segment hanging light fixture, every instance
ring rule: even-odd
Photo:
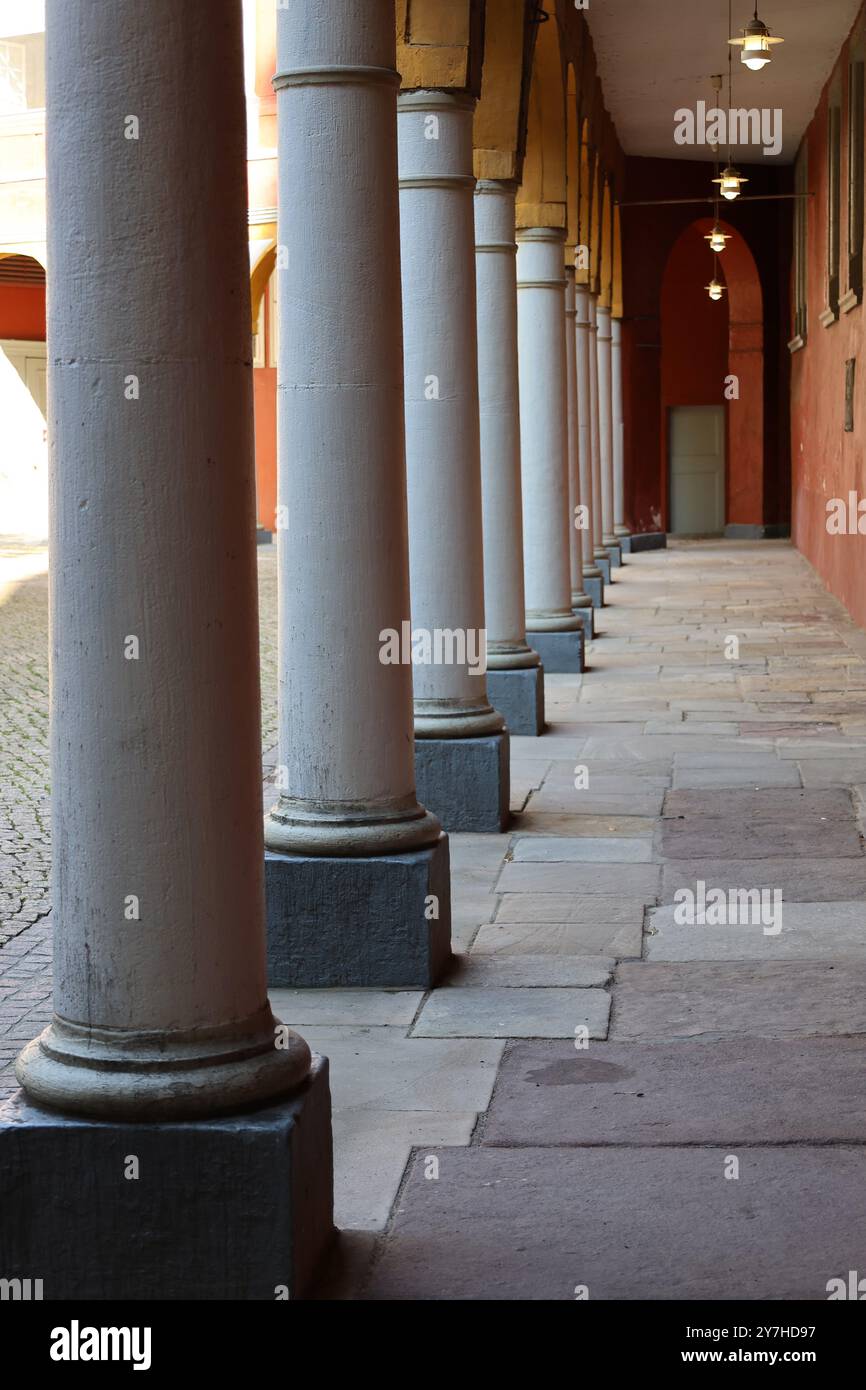
[[[727,241],[731,238],[731,234],[724,233],[719,224],[719,207],[717,202],[715,208],[714,224],[711,233],[705,235],[704,239],[708,241],[711,250],[715,253],[721,253],[726,249]]]
[[[728,84],[729,88],[728,103],[728,166],[712,181],[718,185],[721,194],[727,201],[733,201],[740,195],[743,184],[750,181],[740,174],[733,164],[730,139],[731,122],[730,113],[733,107],[732,86],[732,55],[729,47],[728,62]],[[729,36],[731,32],[731,0],[728,2],[728,22]]]
[[[710,283],[705,288],[711,300],[716,301],[720,300],[724,295],[726,288],[718,279],[718,258],[716,254],[714,257],[714,273]]]
[[[740,194],[743,185],[750,180],[746,177],[741,175],[733,165],[729,164],[712,183],[719,184],[721,195],[729,201],[736,199]]]
[[[758,71],[771,62],[771,45],[785,42],[782,38],[771,36],[769,29],[758,16],[756,3],[753,21],[744,27],[741,38],[729,38],[729,44],[741,47],[741,62],[752,71]]]
[[[704,239],[708,241],[711,250],[717,253],[724,252],[730,235],[723,232],[717,222],[710,234],[705,235]]]

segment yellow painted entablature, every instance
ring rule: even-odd
[[[477,0],[397,0],[397,66],[401,76],[403,90],[436,89],[467,91],[477,96],[479,92],[483,43],[483,8]]]
[[[558,22],[552,15],[537,31],[528,110],[527,145],[521,186],[517,196],[517,228],[522,229],[537,226],[567,229],[566,135],[564,75]]]
[[[481,95],[475,112],[473,132],[475,177],[481,179],[520,179],[522,172],[522,152],[525,133],[520,129],[524,107],[524,77],[528,72],[527,51],[531,34],[527,21],[528,8],[526,0],[489,0],[486,10]]]

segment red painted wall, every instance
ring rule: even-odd
[[[723,204],[724,216],[748,248],[763,301],[755,323],[755,300],[746,293],[747,271],[740,266],[735,277],[743,293],[732,296],[729,368],[751,384],[755,394],[747,401],[741,380],[741,398],[730,419],[728,521],[784,527],[790,515],[789,355],[787,351],[792,212],[790,201]],[[666,266],[680,235],[712,209],[699,203],[622,208],[624,296],[623,340],[626,520],[636,532],[666,528],[667,440],[665,430],[665,395],[686,393],[694,367],[679,362],[686,379],[663,383],[662,289]],[[624,201],[707,197],[715,171],[712,164],[694,161],[628,158]],[[767,164],[744,167],[750,179],[749,193],[792,192],[792,168]],[[763,339],[762,381],[746,359]],[[693,352],[701,349],[700,328],[680,325]],[[760,445],[746,447],[748,433],[756,430]],[[732,243],[721,259],[727,257],[730,277]],[[710,277],[701,270],[698,284],[705,285]]]
[[[276,425],[276,368],[262,367],[253,369],[254,399],[257,517],[258,525],[274,532],[277,500]]]
[[[684,231],[674,245],[664,271],[661,293],[661,414],[660,422],[659,487],[662,502],[662,530],[669,528],[670,502],[668,483],[669,411],[672,407],[690,405],[719,405],[723,400],[723,384],[727,369],[728,297],[718,302],[711,301],[705,289],[713,272],[713,258],[703,238],[703,223],[694,223]],[[719,278],[724,283],[724,276],[720,269]]]
[[[45,307],[45,287],[0,283],[0,338],[44,341],[46,336]]]
[[[807,217],[807,334],[805,347],[792,354],[791,419],[794,498],[792,528],[794,542],[812,564],[828,589],[845,605],[856,622],[866,627],[866,539],[860,535],[830,535],[827,530],[827,502],[855,492],[858,498],[866,497],[866,465],[862,456],[866,430],[866,354],[862,353],[866,307],[856,307],[825,328],[818,319],[827,302],[827,91],[826,87],[806,134],[810,198]],[[847,260],[846,131],[848,45],[841,52],[842,105],[841,289],[845,289]],[[850,358],[857,360],[853,432],[844,431],[845,362]]]

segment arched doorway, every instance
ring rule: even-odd
[[[664,272],[661,295],[661,429],[662,495],[666,500],[666,529],[673,534],[712,535],[762,523],[764,483],[764,375],[762,290],[755,260],[743,236],[729,223],[719,223],[730,239],[715,268],[706,238],[715,224],[712,218],[700,218],[684,229],[671,249]],[[714,273],[727,292],[717,301],[710,300],[706,288]]]
[[[3,449],[0,458],[0,532],[44,540],[48,527],[45,283],[45,268],[30,255],[0,253],[0,418],[3,422]]]

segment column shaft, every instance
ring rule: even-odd
[[[612,339],[611,348],[612,414],[613,448],[614,532],[617,538],[631,535],[625,522],[624,475],[624,438],[622,360],[622,320],[614,317],[611,322]]]
[[[591,601],[583,587],[583,550],[585,529],[580,527],[577,513],[583,501],[580,474],[580,448],[577,392],[575,272],[573,266],[566,266],[565,314],[568,427],[567,450],[569,490],[569,541],[571,588],[571,601],[573,609],[591,607]]]
[[[597,329],[597,295],[589,294],[589,334],[588,351],[592,472],[593,516],[593,553],[596,564],[600,559],[605,577],[610,578],[604,567],[610,565],[603,539],[602,477],[599,428],[599,395]]]
[[[550,228],[534,228],[518,232],[518,315],[520,404],[525,579],[528,631],[575,631],[581,624],[572,612],[568,522],[569,493],[567,463],[568,431],[565,330],[565,280],[562,264],[563,232]]]
[[[118,1119],[197,1117],[285,1095],[307,1078],[310,1050],[295,1034],[277,1051],[265,977],[261,771],[244,109],[240,7],[226,0],[204,7],[163,0],[65,0],[47,10],[48,248],[53,285],[48,316],[51,485],[51,729],[55,1014],[52,1024],[19,1057],[18,1075],[29,1095],[62,1111]],[[127,111],[140,117],[140,139],[125,139]]]
[[[603,574],[594,561],[594,545],[596,509],[593,494],[593,441],[590,368],[590,351],[592,344],[590,333],[590,296],[586,285],[578,284],[575,289],[576,371],[580,491],[581,502],[587,508],[588,525],[581,533],[583,578],[599,581]]]
[[[266,823],[266,843],[271,850],[312,855],[364,855],[413,849],[436,843],[441,827],[417,802],[413,756],[411,656],[403,634],[410,613],[403,413],[402,342],[397,174],[394,5],[348,0],[342,6],[327,5],[318,19],[305,3],[278,10],[277,89],[280,168],[278,302],[281,327],[278,365],[280,665],[280,747],[282,792]],[[351,292],[347,294],[344,273],[348,254],[351,260]]]
[[[475,190],[475,238],[477,293],[477,324],[485,602],[488,662],[491,669],[519,669],[537,666],[540,658],[526,643],[523,557],[517,320],[515,216],[515,184],[483,179]]]
[[[615,542],[613,530],[613,460],[611,382],[611,354],[610,309],[599,305],[597,309],[597,328],[598,380],[599,444],[601,483],[603,545],[608,546]]]
[[[505,721],[489,704],[483,667],[486,663],[479,418],[472,156],[473,100],[447,92],[417,91],[399,97],[398,124],[406,434],[410,544],[412,630],[422,633],[414,672],[416,737],[457,738],[501,732]],[[454,634],[447,652],[443,637],[436,657],[437,634]]]

